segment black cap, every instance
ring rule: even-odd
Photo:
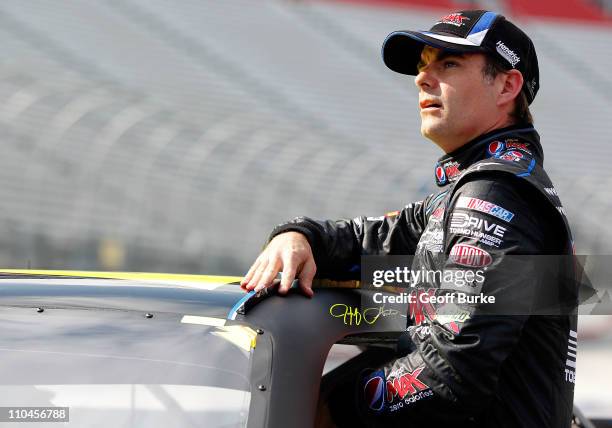
[[[466,10],[449,14],[437,21],[429,31],[397,31],[390,34],[383,43],[382,52],[384,62],[392,70],[403,74],[418,75],[417,67],[423,47],[427,45],[441,49],[463,53],[476,52],[487,52],[500,58],[508,68],[515,68],[521,72],[524,80],[523,89],[530,105],[539,90],[539,70],[535,48],[530,38],[520,29],[500,14],[483,10]]]

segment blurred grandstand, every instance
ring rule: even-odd
[[[240,274],[245,271],[273,225],[299,214],[328,218],[383,214],[433,191],[433,165],[440,153],[420,136],[413,79],[386,70],[379,56],[381,42],[392,29],[427,27],[440,12],[421,5],[452,9],[466,5],[448,0],[424,1],[401,0],[324,2],[265,0],[206,0],[175,2],[156,0],[116,0],[112,1],[5,1],[0,7],[0,117],[4,150],[1,158],[0,265],[10,267],[109,269]],[[467,2],[503,11],[524,26],[535,41],[541,63],[542,88],[532,108],[546,151],[546,165],[566,205],[574,229],[578,253],[609,253],[612,229],[602,222],[612,203],[606,191],[612,184],[609,141],[612,94],[609,47],[612,40],[608,1],[564,0],[547,9],[525,0]]]
[[[442,13],[468,6],[499,10],[520,24],[534,39],[540,61],[542,87],[532,107],[546,153],[546,166],[566,206],[580,254],[612,254],[612,229],[606,219],[612,206],[611,148],[612,67],[612,0],[489,0],[485,1],[419,0],[290,1],[274,0],[125,0],[5,1],[0,5],[0,126],[2,138],[0,202],[0,265],[7,267],[57,268],[240,274],[246,270],[274,225],[299,214],[329,218],[377,215],[400,208],[434,190],[433,167],[440,152],[420,136],[416,91],[412,78],[388,71],[380,59],[380,45],[390,31],[405,28],[426,28]],[[581,319],[581,337],[598,340],[581,347],[577,401],[592,414],[610,415],[610,400],[598,385],[609,383],[611,318]]]

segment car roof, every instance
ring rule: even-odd
[[[113,309],[201,314],[226,318],[231,309],[245,296],[245,292],[237,285],[241,277],[152,273],[31,270],[2,269],[0,273],[0,300],[3,305],[15,305],[67,307],[82,307],[102,309]]]
[[[338,305],[353,310],[371,305],[370,290],[355,289],[358,283],[350,283],[349,290],[340,283],[332,281],[309,299],[292,289],[285,298],[276,298],[274,289],[245,293],[239,286],[240,277],[219,277],[215,276],[66,271],[0,270],[0,307],[10,311],[12,306],[22,310],[38,308],[45,314],[60,315],[54,309],[75,309],[70,313],[89,312],[88,316],[93,316],[96,310],[104,318],[119,309],[115,316],[139,316],[150,314],[153,320],[180,319],[182,326],[186,322],[217,328],[211,321],[221,321],[226,329],[241,328],[240,335],[234,333],[232,338],[245,336],[246,340],[233,343],[251,350],[251,395],[248,426],[284,427],[289,419],[294,420],[294,427],[304,428],[313,426],[318,389],[326,357],[332,345],[351,337],[351,343],[369,343],[372,337],[378,343],[390,333],[395,337],[405,326],[405,318],[381,316],[375,324],[363,323],[359,325],[331,314],[331,309]],[[143,311],[139,315],[131,311]],[[245,328],[250,334],[244,335]]]

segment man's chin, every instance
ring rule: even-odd
[[[435,141],[437,136],[439,136],[439,132],[436,132],[436,128],[422,124],[421,127],[421,134],[426,138],[430,140]]]
[[[446,146],[443,142],[445,141],[445,135],[441,129],[437,128],[424,126],[422,124],[421,128],[421,132],[422,136],[429,140],[438,146],[447,153],[448,151]]]

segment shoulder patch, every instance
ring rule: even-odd
[[[498,205],[492,203],[488,201],[472,197],[460,196],[457,201],[456,207],[477,211],[492,215],[506,222],[510,222],[514,216],[514,213]]]

